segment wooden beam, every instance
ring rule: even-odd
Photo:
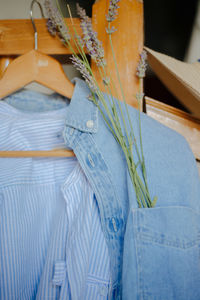
[[[119,72],[127,103],[136,107],[138,104],[135,96],[139,89],[139,81],[136,75],[136,70],[139,59],[139,55],[142,51],[143,47],[143,2],[138,0],[137,1],[123,0],[125,1],[120,1],[119,6],[117,19],[112,24],[117,30],[112,36]],[[105,56],[107,63],[107,70],[110,74],[117,88],[117,95],[115,92],[115,88],[112,89],[112,94],[117,98],[122,100],[121,92],[117,78],[113,57],[109,41],[109,37],[105,29],[108,25],[106,19],[106,15],[108,12],[109,0],[97,0],[93,6],[92,19],[93,27],[98,34],[98,38],[102,41],[105,51]],[[102,86],[102,81],[96,66],[92,64],[93,71],[98,79],[99,84]]]
[[[34,32],[31,20],[27,19],[16,19],[11,20],[0,20],[0,55],[20,55],[25,53],[29,51],[34,48]],[[71,54],[70,49],[64,46],[61,42],[58,37],[52,37],[47,30],[46,23],[46,19],[35,19],[35,22],[38,34],[38,50],[46,54],[50,54],[54,55],[59,54],[66,55]],[[82,35],[80,25],[79,19],[73,19],[74,25],[79,35]],[[66,18],[65,20],[69,27],[72,32],[73,31],[70,19]]]

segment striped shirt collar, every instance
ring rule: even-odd
[[[9,105],[10,101],[15,100],[15,98],[20,98],[21,100],[19,104],[23,107],[23,101],[27,101],[26,97],[33,101],[32,106],[35,106],[34,101],[38,100],[40,102],[45,100],[45,108],[47,108],[48,101],[45,99],[53,99],[54,101],[48,103],[51,109],[44,112],[37,112],[29,114],[32,118],[37,117],[48,117],[52,114],[59,117],[59,114],[66,114],[66,126],[72,127],[81,131],[91,133],[96,133],[98,130],[98,107],[89,99],[90,91],[85,81],[76,77],[72,80],[74,84],[74,91],[71,100],[64,97],[59,97],[59,94],[55,93],[52,95],[47,95],[41,94],[37,92],[24,90],[20,90],[13,94],[8,96],[3,99],[0,99],[6,105],[1,105],[1,109],[5,114],[7,109],[9,113],[20,115],[27,117],[27,114],[22,110],[16,108]],[[61,106],[60,102],[55,100],[58,98],[63,100],[67,103],[67,107]],[[52,111],[52,107],[56,109]],[[41,102],[41,109],[43,104]],[[63,107],[62,109],[57,109],[61,107]]]

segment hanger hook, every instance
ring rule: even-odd
[[[35,45],[34,49],[37,50],[38,48],[38,36],[37,31],[33,17],[33,6],[36,2],[37,3],[40,9],[42,17],[44,18],[43,8],[42,7],[40,3],[36,0],[32,0],[30,10],[30,15],[32,23],[34,30]]]

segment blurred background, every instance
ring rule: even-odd
[[[187,1],[175,0],[165,0],[161,1],[157,0],[144,0],[144,21],[145,39],[144,44],[154,50],[168,55],[185,62],[194,62],[200,59],[200,1],[196,0]],[[160,81],[151,69],[148,69],[147,75],[145,79],[145,94],[157,100],[159,100],[165,103],[181,109],[187,111],[187,109],[181,105],[179,101],[170,93]]]
[[[144,0],[144,29],[145,35],[144,44],[150,48],[173,57],[180,60],[188,62],[193,62],[200,59],[200,0],[192,0],[185,2],[178,0]],[[147,75],[145,79],[145,94],[150,97],[173,106],[188,111],[165,87],[156,76],[152,70],[148,67]],[[29,12],[31,0],[0,0],[0,19],[6,19],[29,18]],[[76,1],[59,0],[64,16],[67,17],[67,10],[66,3],[70,5],[74,18],[76,15]],[[79,0],[79,4],[86,9],[88,15],[91,16],[93,1]],[[77,76],[76,72],[73,67],[66,64],[63,64],[64,68],[67,74],[70,78]],[[34,15],[36,18],[40,18],[41,14],[36,4],[34,7]],[[44,0],[39,0],[42,4]]]
[[[182,61],[193,62],[200,59],[200,0],[190,0],[189,2],[178,0],[143,0],[144,6],[144,45],[154,50],[173,57]],[[171,94],[155,74],[151,68],[149,67],[146,75],[144,89],[145,87],[145,94],[155,99],[183,110],[187,112],[187,110],[180,102],[180,101]],[[88,15],[91,16],[93,1],[89,2],[83,0],[79,0],[79,4],[86,9]],[[66,7],[66,0],[59,0],[66,18],[68,15]],[[76,2],[71,1],[70,6],[75,17],[76,15]]]

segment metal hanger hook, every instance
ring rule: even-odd
[[[44,18],[44,16],[43,9],[40,3],[36,0],[32,0],[30,8],[30,15],[32,23],[34,30],[35,45],[34,49],[37,50],[38,48],[38,35],[37,31],[33,17],[33,6],[36,2],[37,3],[40,9],[42,17]]]

